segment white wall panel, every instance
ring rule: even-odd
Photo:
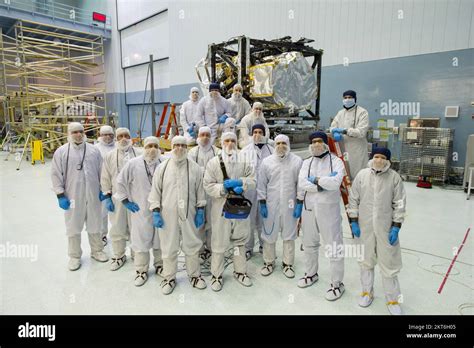
[[[145,86],[147,74],[148,64],[145,64],[137,66],[128,68],[125,69],[125,78],[126,92],[131,93],[145,90]],[[154,71],[154,89],[160,89],[169,88],[170,84],[170,79],[169,62],[170,61],[166,60],[155,62],[153,67]],[[148,82],[148,91],[150,88],[150,82]]]
[[[122,64],[124,68],[130,66],[140,64],[149,61],[149,55],[153,54],[153,60],[169,57],[169,33],[168,12],[166,11],[152,17],[144,21],[125,29],[121,32],[122,46]]]
[[[392,57],[396,56],[400,49],[400,45],[401,39],[400,35],[405,24],[404,17],[404,12],[399,12],[403,10],[403,0],[392,0],[388,19],[391,25],[388,43],[389,43],[389,48],[387,52],[388,53],[388,57]]]
[[[400,8],[403,12],[403,18],[400,29],[400,36],[399,41],[398,54],[402,56],[406,56],[410,54],[410,34],[412,30],[414,20],[418,20],[414,16],[413,9],[414,11],[414,2],[417,0],[403,0]]]
[[[433,5],[435,2],[432,3],[424,1],[424,10],[422,20],[422,32],[420,44],[420,49],[421,53],[430,51],[433,37],[434,21],[433,23],[434,15],[434,11],[435,9]]]
[[[445,27],[446,34],[445,43],[445,47],[449,50],[454,50],[456,47],[456,37],[458,30],[458,24],[457,20],[459,12],[459,6],[460,0],[453,0],[448,3],[447,10],[447,21]]]
[[[446,2],[438,1],[433,4],[434,10],[434,16],[433,21],[434,25],[432,35],[431,46],[431,50],[438,51],[442,50],[444,43],[445,37],[445,33],[444,29],[446,24],[447,16],[447,11],[448,3]]]
[[[456,49],[462,48],[469,44],[470,29],[474,15],[474,1],[470,0],[460,0],[460,6],[458,18],[458,31],[456,37]]]
[[[206,53],[208,44],[222,41],[238,35],[246,35],[257,38],[272,39],[288,35],[296,39],[304,37],[316,40],[311,46],[324,49],[323,66],[342,64],[344,57],[348,57],[350,63],[460,49],[473,47],[474,25],[472,15],[474,4],[472,0],[289,0],[264,0],[260,1],[242,0],[217,1],[213,0],[177,0],[169,3],[170,44],[171,85],[196,82],[194,66]],[[398,10],[403,10],[403,19],[398,18]],[[179,18],[178,11],[183,11],[185,17]],[[289,18],[289,10],[293,11],[294,19]]]
[[[128,26],[164,10],[168,7],[168,0],[117,0],[118,25],[118,29],[120,30]]]

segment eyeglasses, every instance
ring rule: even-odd
[[[145,146],[145,149],[153,148],[157,149],[159,148],[158,144],[147,144],[149,145]]]

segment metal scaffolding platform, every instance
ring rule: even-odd
[[[6,145],[9,152],[16,152],[19,148],[23,148],[22,158],[32,140],[42,140],[45,152],[50,153],[64,143],[67,136],[67,123],[73,121],[79,121],[85,125],[87,135],[93,138],[101,123],[114,123],[107,120],[107,112],[105,88],[104,53],[103,36],[27,21],[20,20],[11,28],[12,36],[2,33],[0,41],[1,60],[0,75],[0,87],[3,119],[0,120],[5,128],[7,134],[2,144],[2,149]]]

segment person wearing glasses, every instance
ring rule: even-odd
[[[68,142],[57,149],[53,156],[51,176],[54,191],[57,196],[59,207],[65,211],[65,217],[66,233],[68,237],[69,270],[74,271],[80,268],[82,251],[81,246],[81,234],[85,223],[91,250],[91,257],[100,262],[108,262],[108,257],[103,250],[104,246],[101,237],[101,203],[99,198],[100,192],[100,179],[102,159],[100,152],[95,146],[87,143],[83,125],[77,122],[71,122],[68,126]]]

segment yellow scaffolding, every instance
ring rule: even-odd
[[[10,153],[23,148],[20,163],[24,155],[29,153],[28,149],[32,141],[41,140],[45,152],[51,154],[67,139],[67,124],[72,121],[83,122],[90,141],[95,137],[101,124],[111,124],[115,121],[107,118],[107,110],[105,86],[104,51],[103,37],[99,35],[22,20],[18,20],[12,29],[14,36],[8,36],[1,32],[0,43],[1,58],[0,77],[0,101],[3,105],[1,112],[7,135],[1,146],[8,144]]]

